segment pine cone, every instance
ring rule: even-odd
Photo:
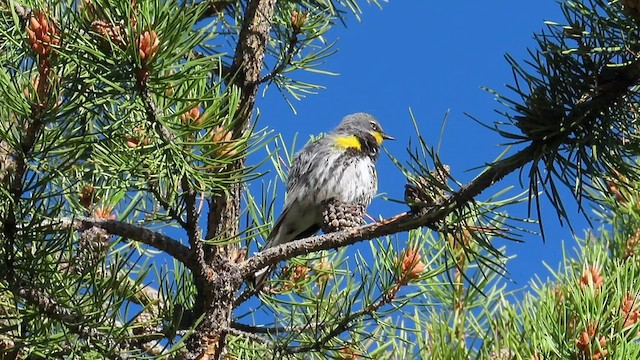
[[[442,186],[435,185],[434,180],[443,185],[446,184],[450,172],[450,168],[447,164],[441,167],[430,171],[430,176],[421,176],[411,180],[405,186],[405,191],[404,195],[405,201],[409,206],[412,212],[418,212],[424,207],[436,205],[446,197],[446,193]]]
[[[322,213],[323,219],[322,229],[324,233],[339,231],[359,226],[364,223],[364,219],[365,209],[363,205],[355,204],[347,204],[335,200],[331,200],[324,203],[324,208]]]

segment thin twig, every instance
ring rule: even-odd
[[[282,333],[302,332],[315,330],[321,327],[327,327],[331,324],[325,323],[320,323],[310,322],[306,324],[302,325],[288,326],[274,326],[268,327],[256,326],[235,322],[234,321],[230,327],[246,332],[258,334],[265,334],[276,335]]]
[[[299,240],[271,248],[252,257],[240,264],[242,276],[246,277],[262,268],[290,258],[312,252],[345,246],[361,241],[423,227],[431,227],[454,211],[464,206],[483,191],[512,172],[523,167],[529,162],[539,160],[546,152],[553,151],[569,137],[574,129],[592,121],[599,113],[626,92],[628,88],[640,80],[640,60],[628,65],[618,73],[617,77],[609,82],[607,88],[601,91],[589,100],[576,105],[566,122],[572,125],[559,135],[544,141],[533,141],[525,148],[513,155],[492,164],[472,181],[445,199],[442,203],[428,209],[422,214],[405,213],[382,221],[348,230]]]
[[[232,327],[228,327],[224,329],[225,333],[234,335],[244,337],[258,343],[269,345],[272,345],[272,341],[262,336],[260,336],[254,333],[246,332],[236,328]]]
[[[359,311],[351,312],[339,321],[333,328],[333,329],[321,338],[308,345],[292,347],[287,347],[284,351],[284,353],[289,354],[301,353],[320,349],[325,344],[343,332],[349,329],[350,325],[357,319],[361,317],[373,314],[385,305],[389,304],[395,297],[401,286],[399,282],[385,291],[377,300]]]
[[[208,6],[203,13],[199,16],[198,21],[200,21],[213,16],[218,16],[219,13],[223,12],[231,5],[239,1],[219,0],[205,0]]]
[[[161,115],[154,101],[148,88],[144,85],[139,85],[144,87],[139,90],[144,103],[148,121],[153,124],[163,142],[166,144],[172,143],[174,136],[164,125],[159,122]]]
[[[179,224],[182,228],[186,228],[187,224],[182,218],[180,213],[177,212],[175,208],[171,206],[169,202],[162,196],[156,187],[152,184],[148,184],[148,190],[153,196],[163,209],[168,213],[171,218]]]
[[[196,201],[196,193],[192,188],[186,176],[184,176],[181,181],[181,185],[184,192],[183,196],[186,209],[186,223],[184,228],[186,232],[193,256],[200,269],[204,269],[207,267],[202,240],[200,238],[200,232],[198,227],[199,217]]]
[[[296,47],[298,38],[297,39],[297,34],[293,34],[289,39],[285,53],[283,61],[274,68],[271,72],[260,79],[259,82],[261,84],[269,81],[286,69],[287,66],[290,65],[294,55],[299,51]]]
[[[61,305],[54,299],[46,294],[41,290],[30,287],[25,281],[16,282],[10,281],[9,286],[11,291],[28,302],[28,303],[37,307],[41,313],[45,314],[50,317],[69,324],[78,324],[82,322],[84,317],[74,311]]]

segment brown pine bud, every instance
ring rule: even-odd
[[[420,277],[421,273],[425,270],[426,266],[425,264],[421,262],[421,254],[417,250],[413,249],[405,249],[402,253],[401,258],[396,260],[398,264],[401,271],[400,278],[401,276],[401,281],[404,285],[409,281]]]
[[[216,154],[218,156],[228,156],[230,157],[236,155],[238,151],[237,150],[233,141],[233,132],[230,130],[228,130],[221,126],[219,126],[211,131],[211,141],[219,145]]]
[[[580,286],[583,288],[587,287],[591,285],[598,291],[604,284],[604,278],[601,274],[600,269],[594,266],[590,266],[592,267],[585,268],[580,278]]]
[[[188,125],[198,126],[202,125],[203,122],[205,118],[205,116],[201,116],[200,111],[200,107],[201,106],[197,105],[196,106],[189,110],[187,112],[180,115],[181,120],[183,124]]]
[[[160,42],[159,38],[154,30],[150,31],[146,30],[142,35],[141,33],[138,43],[138,48],[139,54],[141,61],[147,63],[151,61],[158,51]]]
[[[299,12],[295,10],[291,12],[291,22],[294,33],[297,34],[301,33],[303,27],[306,21],[308,14],[303,12]]]
[[[51,52],[52,46],[55,46],[59,44],[59,33],[55,25],[47,17],[43,12],[37,12],[30,18],[26,29],[27,35],[27,42],[31,47],[33,51],[42,56],[48,56]]]
[[[80,194],[79,195],[79,201],[82,206],[86,209],[90,209],[92,205],[98,201],[99,200],[96,195],[95,192],[95,188],[91,185],[85,185],[81,190]]]

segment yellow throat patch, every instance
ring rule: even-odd
[[[362,144],[359,138],[354,135],[349,135],[347,136],[335,137],[335,144],[339,147],[345,149],[354,148],[352,149],[362,150]],[[379,146],[384,140],[382,133],[375,131],[371,133]]]
[[[354,135],[351,135],[347,136],[335,137],[335,144],[339,147],[345,149],[353,148],[358,150],[362,150],[362,145],[359,139]]]
[[[383,137],[381,133],[377,131],[373,131],[372,134],[379,146],[383,141]]]

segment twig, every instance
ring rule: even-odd
[[[184,193],[184,199],[186,207],[186,222],[178,221],[187,233],[188,239],[191,249],[190,249],[195,260],[200,266],[200,270],[205,267],[204,253],[198,227],[199,214],[197,213],[196,198],[196,194],[190,185],[188,179],[185,174],[181,180],[182,189]],[[147,113],[148,120],[152,123],[157,130],[164,143],[168,144],[173,142],[174,136],[165,126],[158,121],[160,113],[148,89],[145,84],[139,84],[142,97]]]
[[[14,293],[39,309],[41,313],[45,314],[51,318],[59,320],[68,324],[78,324],[83,321],[83,317],[71,309],[66,308],[58,303],[56,300],[46,294],[41,290],[30,287],[26,282],[22,281],[16,282],[10,281],[9,284],[10,290]]]
[[[222,12],[231,5],[239,1],[220,0],[216,1],[217,0],[205,0],[208,6],[204,12],[199,16],[198,21],[200,21],[213,16],[217,16],[221,12]]]
[[[289,347],[284,350],[284,354],[292,354],[306,352],[319,349],[330,340],[348,329],[351,323],[358,318],[375,313],[377,311],[383,306],[389,304],[395,297],[401,286],[399,282],[382,293],[378,300],[370,304],[364,308],[358,311],[350,313],[339,321],[333,328],[333,329],[321,338],[308,345],[293,347]]]
[[[222,258],[230,258],[236,244],[225,246],[206,246],[205,256],[213,265],[194,273],[198,293],[195,300],[195,308],[200,312],[204,310],[204,320],[196,328],[195,334],[186,341],[187,357],[199,358],[206,357],[216,359],[220,358],[225,348],[227,333],[222,330],[229,327],[235,292],[240,286],[240,278],[235,264],[228,266]],[[230,72],[231,78],[224,79],[240,89],[240,102],[231,131],[234,140],[246,136],[249,129],[262,70],[274,12],[277,0],[249,0],[247,2]],[[224,193],[213,197],[209,202],[209,210],[205,239],[213,239],[220,236],[231,238],[237,236],[239,224],[241,189],[243,184],[239,181],[233,181]],[[227,171],[244,168],[246,157],[241,157],[228,166]],[[219,267],[216,263],[224,266]]]
[[[559,135],[544,141],[533,141],[525,148],[510,157],[498,161],[492,164],[472,181],[445,199],[442,203],[430,208],[423,214],[406,213],[375,223],[340,232],[322,235],[299,240],[271,248],[252,257],[240,264],[242,276],[245,277],[266,266],[297,256],[316,251],[340,247],[361,241],[414,229],[425,226],[432,227],[438,222],[454,211],[464,206],[483,191],[512,172],[523,167],[528,163],[540,159],[546,152],[553,151],[561,144],[566,141],[568,136],[577,128],[593,120],[606,107],[625,93],[628,88],[640,80],[640,60],[626,66],[614,79],[609,82],[607,87],[589,100],[576,105],[566,122],[572,125]]]
[[[138,85],[142,87],[139,91],[144,103],[148,121],[152,123],[154,127],[158,132],[162,140],[166,145],[172,142],[175,136],[162,124],[158,120],[161,115],[154,101],[148,88],[143,83]]]
[[[82,324],[86,321],[82,315],[73,310],[60,305],[55,299],[45,293],[41,290],[33,288],[30,284],[24,281],[8,281],[9,290],[29,304],[38,308],[39,312],[51,318],[65,323],[72,332],[85,339],[91,338],[96,339],[100,339],[103,345],[110,348],[114,351],[118,351],[118,346],[113,340],[95,328]]]
[[[330,324],[324,323],[318,323],[310,322],[306,324],[302,325],[290,326],[280,326],[262,327],[249,325],[236,322],[233,322],[231,326],[232,328],[240,330],[246,332],[258,334],[268,334],[275,335],[279,333],[306,332],[305,331],[315,330],[320,327],[325,327]]]
[[[260,344],[272,345],[272,342],[268,339],[262,336],[257,335],[254,333],[246,332],[236,328],[232,327],[228,327],[223,330],[225,333],[243,337],[247,338],[255,342],[262,343]]]
[[[234,301],[234,308],[238,307],[241,304],[258,294],[257,290],[251,287],[247,287]]]
[[[286,51],[284,57],[283,61],[274,68],[271,72],[260,79],[259,82],[261,84],[269,81],[279,74],[281,72],[290,64],[293,57],[298,50],[296,49],[297,39],[297,34],[294,33],[289,39]]]
[[[181,217],[179,213],[177,212],[175,208],[170,205],[169,202],[164,199],[158,190],[154,185],[149,183],[148,186],[148,190],[154,197],[163,209],[168,212],[169,216],[178,223],[181,227],[186,228],[187,224]]]

